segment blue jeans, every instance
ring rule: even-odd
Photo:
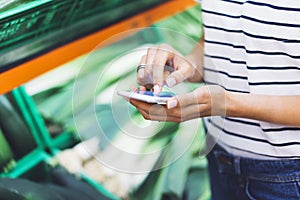
[[[211,182],[212,200],[242,200],[246,199],[271,200],[300,200],[300,159],[294,160],[261,160],[237,157],[234,156],[228,153],[217,144],[207,157],[209,162],[209,170]]]

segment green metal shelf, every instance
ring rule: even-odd
[[[3,177],[16,178],[21,176],[30,170],[38,164],[42,162],[51,158],[51,156],[44,151],[40,149],[35,149],[35,150],[28,154],[16,163],[15,167],[11,170],[11,171],[0,174],[0,177]]]

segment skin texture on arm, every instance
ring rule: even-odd
[[[268,122],[278,124],[294,126],[300,126],[300,96],[282,96],[260,95],[250,94],[234,93],[232,92],[227,95],[228,100],[227,111],[228,116],[254,119]]]

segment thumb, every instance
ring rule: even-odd
[[[191,93],[182,94],[178,95],[167,101],[167,108],[170,109],[174,108],[178,106],[179,103],[180,107],[184,107],[189,105],[196,104],[198,103],[198,99],[196,94],[195,92],[191,92]]]
[[[165,82],[168,87],[174,87],[175,85],[180,83],[193,76],[194,70],[193,72],[193,68],[187,65],[188,66],[183,66],[181,67],[177,70],[173,72],[167,77]]]
[[[166,82],[165,80],[167,86],[169,87],[173,87],[178,84],[184,81],[186,78],[183,77],[179,71],[176,71],[172,73],[166,78]]]

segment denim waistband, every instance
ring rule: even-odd
[[[295,181],[300,181],[300,159],[293,159],[271,160],[262,160],[235,156],[231,154],[226,151],[220,146],[216,145],[212,151],[209,156],[213,156],[217,164],[218,169],[219,173],[224,173],[240,175],[249,178],[261,180],[280,182]]]

